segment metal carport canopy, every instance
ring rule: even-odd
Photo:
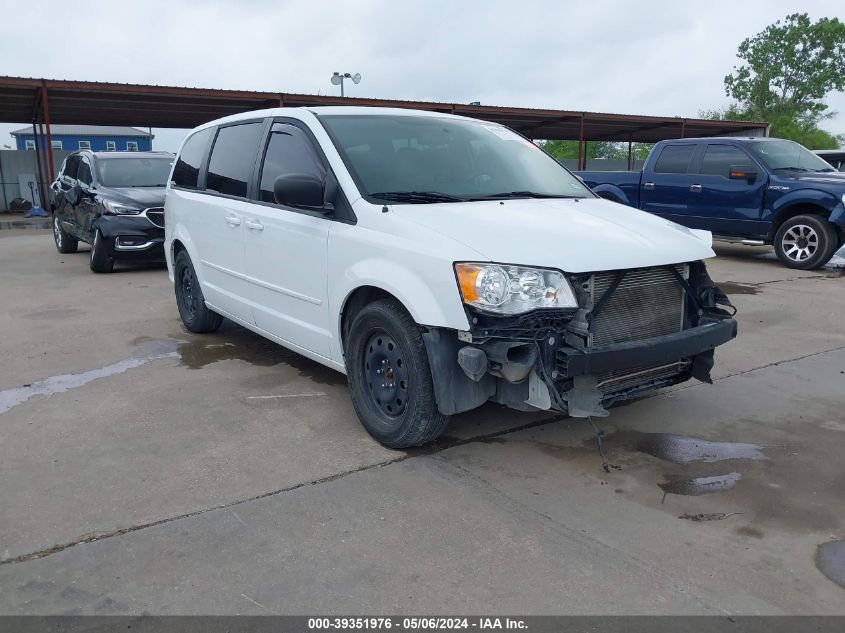
[[[272,92],[264,92],[12,77],[2,76],[0,80],[0,122],[29,123],[36,121],[46,123],[145,126],[167,128],[191,128],[215,118],[256,109],[284,106],[344,105],[398,107],[451,113],[504,124],[534,139],[654,142],[670,138],[747,134],[766,135],[767,124],[763,122],[746,122],[614,114],[562,110],[364,98]]]

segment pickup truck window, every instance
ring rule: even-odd
[[[248,184],[254,165],[263,123],[255,122],[220,128],[211,153],[207,177],[206,190],[239,197],[247,197]]]
[[[703,175],[716,175],[728,178],[731,167],[740,167],[752,169],[753,165],[748,156],[740,149],[730,145],[710,144],[706,149],[698,172]]]
[[[583,183],[530,141],[500,125],[470,120],[422,116],[384,115],[325,115],[320,117],[363,195],[401,203],[450,202],[489,198],[572,197],[593,197]]]
[[[691,159],[697,147],[692,144],[676,144],[674,145],[666,145],[663,149],[654,168],[654,173],[668,173],[683,174],[687,173]]]
[[[782,140],[764,141],[750,143],[751,150],[757,156],[773,171],[782,170],[826,172],[834,171],[832,167],[822,159],[799,144],[791,141]]]

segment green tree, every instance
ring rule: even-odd
[[[724,80],[727,95],[738,101],[719,115],[729,119],[764,120],[770,122],[772,135],[795,140],[815,149],[837,147],[838,139],[818,128],[818,123],[836,114],[829,111],[824,99],[829,92],[845,90],[845,25],[836,18],[822,18],[813,23],[807,14],[795,13],[772,25],[739,45],[737,56],[742,62]]]
[[[606,159],[627,160],[627,143],[596,141],[586,141],[586,159]],[[565,159],[578,159],[578,141],[572,140],[547,140],[537,141],[538,145],[551,155],[560,160]],[[632,160],[644,160],[653,145],[646,143],[632,143]]]

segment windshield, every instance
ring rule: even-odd
[[[765,141],[749,143],[752,150],[771,170],[787,170],[825,172],[834,171],[833,167],[818,156],[797,143],[785,140]]]
[[[162,187],[166,185],[174,159],[165,157],[159,158],[140,158],[102,158],[97,161],[101,185],[107,187]]]
[[[324,115],[319,118],[325,125],[345,163],[365,196],[385,201],[411,203],[448,202],[483,199],[542,197],[594,197],[585,185],[534,144],[500,125],[472,120],[410,115]]]

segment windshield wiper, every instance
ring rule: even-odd
[[[370,197],[376,198],[388,201],[400,202],[419,203],[454,202],[462,202],[467,199],[439,192],[429,191],[394,191],[390,192],[370,193]]]
[[[772,171],[778,171],[785,170],[792,171],[807,172],[812,170],[808,170],[810,169],[794,166],[796,167],[783,167],[773,168]]]
[[[582,198],[583,196],[560,194],[548,194],[530,191],[510,191],[481,196],[475,196],[469,199],[474,200],[509,199],[514,198],[529,198],[548,199],[561,198],[565,199],[574,198]]]

